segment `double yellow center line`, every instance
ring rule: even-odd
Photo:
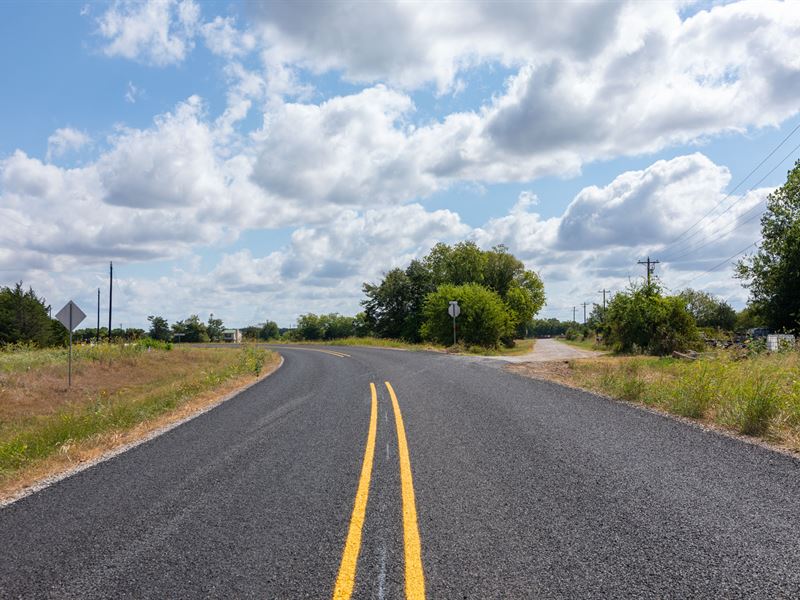
[[[421,555],[421,545],[419,533],[412,476],[408,448],[403,420],[396,394],[390,383],[384,382],[392,402],[397,433],[399,454],[404,538],[405,585],[406,600],[425,600],[425,586]],[[333,595],[334,600],[346,600],[351,597],[354,586],[370,484],[377,430],[377,391],[374,383],[370,383],[371,395],[371,408],[370,421],[363,463],[347,537]]]

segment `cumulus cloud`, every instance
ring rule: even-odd
[[[217,16],[212,21],[202,25],[201,30],[207,46],[214,54],[230,59],[246,55],[256,47],[256,37],[250,32],[243,32],[237,29],[234,19],[230,17],[224,18]]]
[[[192,0],[148,0],[144,2],[136,2],[129,0],[116,0],[103,15],[98,18],[98,32],[107,42],[103,49],[107,56],[119,56],[158,66],[164,66],[182,62],[194,46],[194,38],[200,23],[200,7]]]
[[[72,128],[67,127],[58,129],[48,138],[48,142],[46,158],[49,162],[52,158],[58,158],[70,151],[78,150],[90,143],[91,139],[86,133]]]

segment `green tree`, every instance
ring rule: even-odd
[[[640,285],[632,284],[628,290],[616,294],[607,307],[604,332],[606,343],[619,352],[646,352],[659,355],[664,355],[676,350],[685,350],[698,346],[699,338],[694,319],[687,309],[684,301],[680,296],[663,297],[657,283]]]
[[[28,291],[24,291],[21,281],[12,288],[6,287],[0,288],[0,344],[23,342],[33,343],[41,347],[45,347],[55,343],[60,343],[63,334],[62,330],[67,331],[59,322],[57,326],[50,319],[45,299],[37,296],[33,289],[29,287]]]
[[[362,303],[367,321],[378,336],[385,338],[405,338],[409,332],[408,320],[413,318],[412,313],[414,297],[414,288],[406,272],[401,269],[395,268],[386,273],[383,280],[378,284],[364,283],[362,288],[367,298]]]
[[[180,336],[177,341],[184,342],[206,342],[210,341],[205,324],[200,319],[198,315],[192,315],[185,320],[176,322],[172,325],[173,337]]]
[[[749,290],[751,303],[763,316],[768,326],[775,330],[800,330],[800,242],[800,160],[797,160],[793,168],[788,173],[786,183],[772,192],[767,198],[766,210],[761,218],[761,228],[762,240],[756,253],[741,260],[737,265],[737,275]]]
[[[445,284],[440,286],[426,297],[423,309],[424,320],[421,333],[423,338],[444,344],[451,344],[453,337],[452,320],[448,313],[449,302],[455,300],[459,302],[461,313],[457,320],[459,339],[469,345],[480,345],[486,347],[497,347],[502,339],[512,335],[514,324],[503,301],[497,293],[475,283],[460,285]]]
[[[266,340],[276,339],[280,337],[280,334],[278,326],[274,321],[266,321],[261,327],[258,333],[259,339]]]
[[[211,313],[209,317],[206,329],[207,334],[210,340],[214,342],[218,342],[221,341],[224,328],[223,319],[214,318],[214,313]]]
[[[324,331],[323,323],[319,316],[313,313],[308,313],[298,317],[295,333],[301,340],[319,340],[323,339]]]
[[[707,292],[690,289],[686,289],[679,294],[686,304],[689,311],[695,319],[696,323],[699,327],[714,327],[730,331],[734,328],[736,321],[736,311],[725,301],[717,298]]]
[[[168,341],[171,339],[171,334],[168,322],[166,319],[160,316],[151,315],[146,318],[150,323],[150,327],[148,335],[153,339],[157,340]]]

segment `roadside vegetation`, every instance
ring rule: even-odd
[[[662,357],[640,356],[612,357],[572,361],[563,368],[549,368],[540,364],[537,371],[523,367],[513,367],[516,372],[555,380],[624,400],[649,406],[680,416],[715,424],[740,434],[759,437],[800,452],[800,353],[787,349],[780,352],[725,350],[691,361]]]
[[[39,349],[29,344],[5,345],[0,352],[0,494],[45,474],[59,470],[141,436],[150,430],[192,413],[227,393],[251,381],[277,364],[278,356],[274,353],[248,345],[236,350],[181,347],[149,339],[130,344],[77,345],[73,352],[73,387],[66,386],[66,349],[60,347]]]
[[[329,340],[303,340],[281,339],[275,341],[282,344],[308,344],[346,346],[356,346],[377,347],[399,349],[411,351],[427,351],[470,354],[488,356],[512,356],[525,354],[533,350],[535,343],[535,339],[528,339],[516,340],[514,346],[510,347],[489,348],[478,345],[468,345],[460,343],[455,346],[447,346],[430,342],[424,342],[414,343],[401,340],[370,336],[358,337],[352,336],[343,338],[336,338]]]

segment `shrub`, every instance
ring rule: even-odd
[[[685,301],[679,297],[662,297],[657,284],[636,285],[632,283],[630,289],[614,296],[606,311],[605,338],[606,342],[619,352],[632,352],[643,351],[664,356],[676,350],[684,350],[698,346],[700,341],[694,320],[686,308]]]
[[[427,295],[423,307],[423,322],[421,333],[424,339],[447,345],[452,344],[453,334],[452,318],[448,314],[449,301],[455,300],[459,302],[461,313],[457,320],[458,340],[466,345],[476,345],[486,347],[497,347],[501,339],[513,335],[514,324],[503,301],[498,294],[478,284],[469,283],[458,286],[447,284],[441,286],[434,292]]]

